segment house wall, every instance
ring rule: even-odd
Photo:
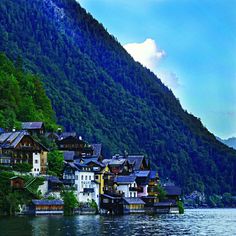
[[[39,186],[38,190],[40,190],[43,196],[48,192],[48,180],[45,180],[43,184]]]
[[[95,175],[94,172],[84,171],[76,171],[75,174],[75,186],[77,194],[77,198],[79,202],[85,202],[93,200],[99,205],[99,184],[95,183],[94,180]],[[84,188],[92,188],[94,192],[90,193],[84,192]]]
[[[129,188],[132,187],[137,187],[136,183],[134,182],[131,184],[122,184],[121,186],[121,184],[117,186],[117,190],[120,191],[124,192],[124,197],[137,197],[137,191],[130,191]]]
[[[148,185],[144,185],[140,187],[144,188],[143,189],[143,192],[138,192],[137,195],[139,197],[147,196],[148,195],[148,191],[147,188],[148,190]]]
[[[46,174],[47,170],[47,156],[48,152],[42,151],[40,155],[40,160],[41,170],[41,174]]]
[[[41,171],[40,157],[40,153],[33,153],[33,161],[32,165],[33,163],[32,174],[34,175],[38,175]]]

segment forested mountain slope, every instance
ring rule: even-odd
[[[11,130],[13,127],[21,129],[21,121],[41,121],[45,122],[46,128],[49,130],[53,130],[57,127],[55,120],[55,114],[53,110],[49,99],[46,94],[41,80],[38,76],[28,72],[23,71],[22,64],[21,60],[17,60],[16,65],[11,61],[7,58],[5,54],[1,53],[0,56],[0,127],[7,130]]]
[[[133,60],[113,36],[109,35],[101,24],[100,24],[73,0],[1,0],[0,5],[0,51],[4,51],[11,58],[15,59],[20,55],[23,59],[25,68],[39,74],[43,75],[45,87],[57,116],[58,122],[70,130],[75,130],[90,142],[102,142],[104,146],[104,154],[108,155],[126,150],[130,153],[143,153],[148,154],[151,160],[159,169],[160,177],[168,177],[174,180],[183,187],[185,192],[189,192],[195,189],[209,193],[236,192],[236,152],[217,141],[201,123],[199,119],[183,110],[179,102],[168,88],[164,86],[154,74]]]

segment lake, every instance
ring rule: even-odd
[[[236,209],[190,209],[185,211],[185,215],[137,215],[113,216],[76,216],[72,217],[52,216],[46,216],[30,217],[26,216],[14,217],[0,217],[0,236],[24,236],[31,235],[36,236],[79,235],[120,235],[133,235],[131,236],[140,235],[202,235],[227,236],[236,235]]]

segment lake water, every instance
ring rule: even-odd
[[[111,217],[112,216],[84,216],[64,217],[60,216],[20,217],[0,217],[0,236],[26,236],[31,235],[36,236],[79,235],[90,235],[94,236],[99,235],[129,235],[133,236],[138,235],[191,235],[198,235],[231,236],[236,235],[236,209],[195,209],[191,210],[186,210],[184,215],[131,215]]]

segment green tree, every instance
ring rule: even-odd
[[[78,206],[78,202],[75,195],[73,191],[69,191],[65,190],[63,191],[62,191],[61,195],[63,199],[64,203],[64,214],[67,215],[73,215],[74,213],[74,209]]]
[[[30,172],[32,169],[32,165],[28,163],[16,163],[13,168],[13,169],[22,173],[23,172]]]
[[[54,150],[48,153],[48,170],[55,173],[59,178],[62,174],[62,172],[64,165],[64,160],[63,153],[57,150]]]
[[[157,188],[159,201],[161,201],[165,200],[166,196],[166,192],[160,184],[158,184]]]

